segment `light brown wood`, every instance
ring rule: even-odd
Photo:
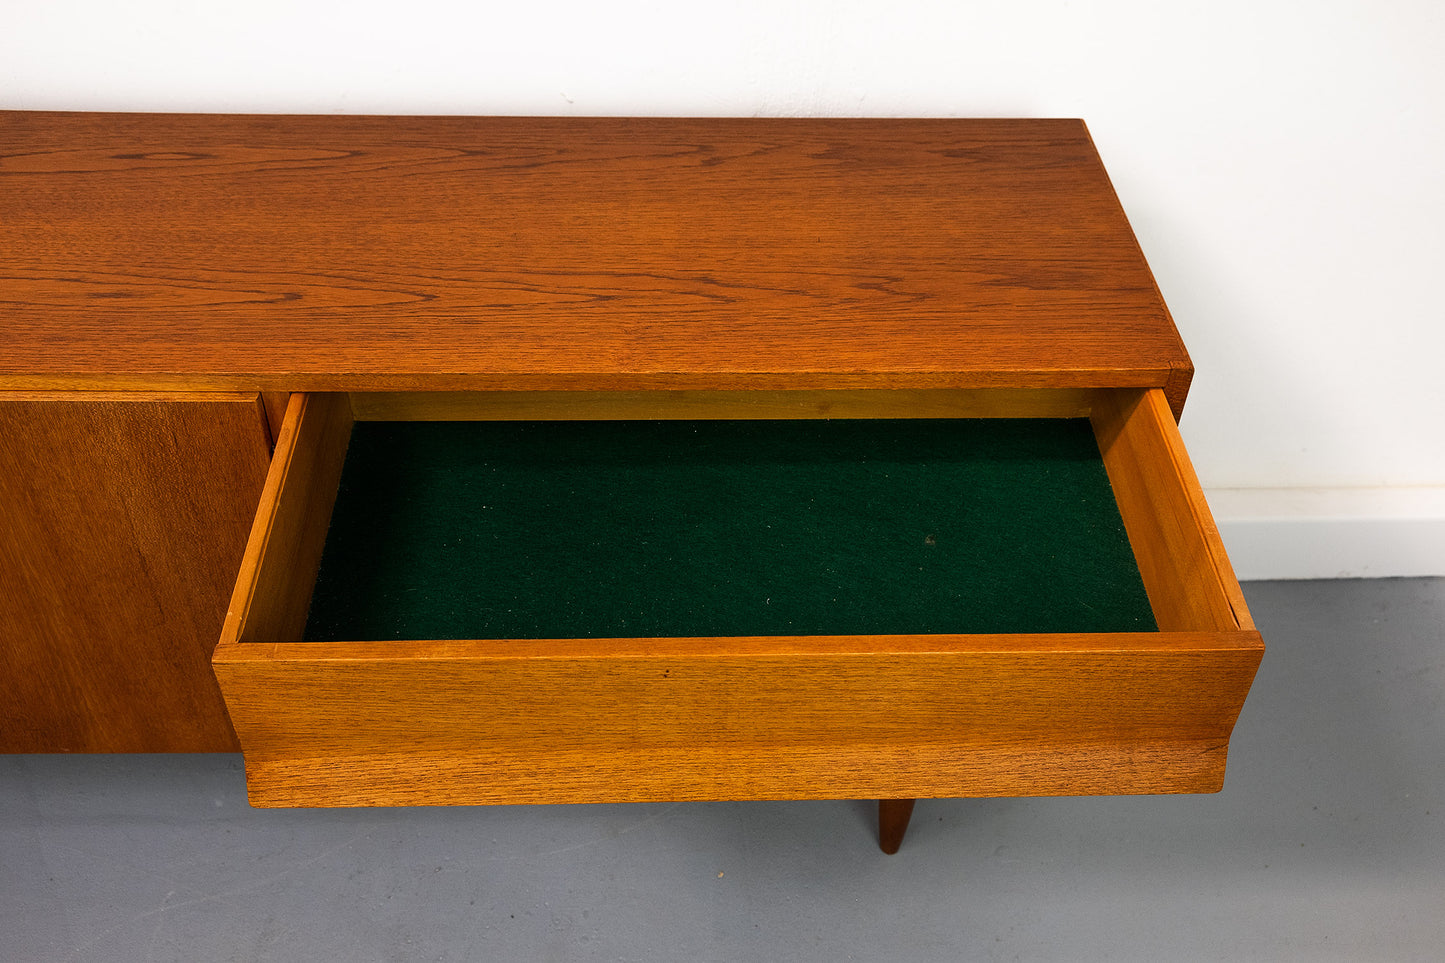
[[[208,664],[266,470],[268,454],[265,420],[254,394],[117,396],[49,393],[31,396],[0,394],[0,752],[233,751],[238,747]]]
[[[235,644],[218,647],[215,664],[246,752],[251,800],[255,805],[361,805],[562,802],[638,799],[809,798],[1214,791],[1221,783],[1229,734],[1259,659],[1258,636],[1240,633],[1152,634],[1108,639],[1056,636],[653,640],[328,644]]]
[[[1178,409],[1193,369],[1084,126],[1079,120],[948,120],[287,117],[0,112],[0,342],[0,388],[243,388],[249,390],[790,390],[1159,386]]]
[[[1234,618],[1234,623],[1243,629],[1253,630],[1255,625],[1196,473],[1177,427],[1175,414],[1164,397],[1157,392],[1150,391],[1145,393],[1145,402],[1148,406],[1149,416],[1167,447],[1170,461],[1183,489],[1187,494],[1195,525],[1202,536]]]
[[[694,801],[733,799],[843,798],[909,792],[924,796],[1100,795],[1215,792],[1221,787],[1227,742],[1034,746],[1026,742],[972,746],[962,753],[956,745],[851,741],[817,745],[654,747],[599,754],[592,746],[525,753],[483,745],[462,753],[415,747],[409,752],[305,756],[246,751],[247,788],[251,804],[258,807],[324,807]]]
[[[213,391],[173,391],[161,389],[127,391],[91,390],[60,390],[38,391],[20,390],[0,391],[0,402],[40,403],[79,404],[101,402],[210,403],[234,403],[259,404],[257,393],[253,391],[225,392]]]
[[[266,415],[270,440],[273,448],[281,430],[289,400],[289,393],[271,391],[261,393],[261,399]]]
[[[331,452],[323,461],[335,465],[349,415],[339,395],[319,406],[295,398],[287,418],[215,666],[246,752],[251,796],[256,805],[367,805],[644,799],[878,797],[1116,792],[1202,792],[1219,788],[1230,733],[1261,656],[1259,634],[1181,609],[1194,623],[1154,634],[705,639],[507,640],[306,643],[297,641],[306,603],[268,558],[309,554],[320,526],[277,522],[308,515],[301,507],[336,486],[332,470],[299,472],[286,465],[312,444]],[[1127,465],[1132,459],[1172,459],[1158,419],[1130,417],[1109,446],[1114,469],[1165,490],[1165,508],[1188,498],[1176,467]],[[1176,570],[1180,585],[1163,596],[1221,593],[1217,570],[1196,565]],[[1095,400],[1096,420],[1108,427],[1125,406],[1112,397]],[[268,600],[279,588],[291,593],[283,603]]]
[[[1240,591],[1162,391],[1099,392],[1091,415],[1104,462],[1159,628],[1166,631],[1253,628]]]
[[[344,394],[297,394],[293,394],[276,445],[220,637],[223,644],[238,639],[244,625],[250,639],[299,639],[302,634],[349,441],[352,419],[349,401]]]
[[[356,420],[487,420],[718,419],[926,418],[1063,418],[1088,417],[1093,391],[1082,389],[981,389],[800,391],[510,392],[353,393],[351,399]]]

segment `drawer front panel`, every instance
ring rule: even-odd
[[[273,647],[217,666],[246,749],[252,801],[263,805],[351,805],[683,799],[1214,791],[1222,781],[1228,736],[1259,658],[1250,632],[1220,636],[1158,633],[1114,640],[1126,648],[1101,648],[1098,638],[1065,636],[566,641],[514,643],[293,644]],[[387,647],[412,649],[408,656],[387,655]],[[899,770],[899,755],[918,757]]]

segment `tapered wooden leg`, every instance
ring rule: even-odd
[[[879,799],[879,846],[885,854],[894,854],[898,851],[910,820],[916,799]]]

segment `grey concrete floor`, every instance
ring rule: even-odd
[[[1245,591],[1270,649],[1234,735],[1225,790],[1214,796],[920,801],[901,853],[887,858],[875,848],[872,806],[857,801],[376,810],[261,811],[247,807],[239,756],[0,757],[0,961],[416,960],[1236,960],[1441,960],[1445,952],[1445,579],[1248,584]]]

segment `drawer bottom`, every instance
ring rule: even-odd
[[[353,427],[305,631],[304,640],[686,637],[1153,631],[1156,625],[1088,419],[870,419],[822,421],[358,422]]]

